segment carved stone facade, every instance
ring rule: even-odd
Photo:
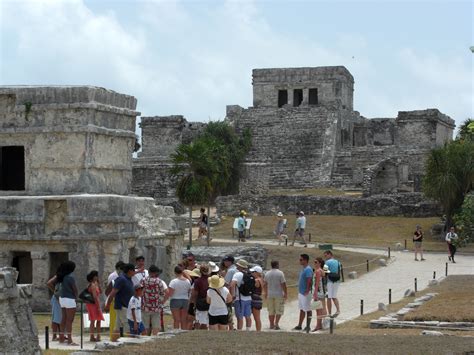
[[[378,118],[368,119],[353,110],[354,78],[344,66],[331,67],[258,69],[253,69],[253,107],[245,108],[235,105],[227,106],[226,120],[233,125],[238,133],[248,128],[252,134],[252,147],[243,165],[239,191],[242,196],[275,194],[275,191],[329,187],[360,190],[367,196],[377,194],[420,191],[420,183],[427,155],[430,150],[452,139],[454,120],[435,109],[412,111],[400,111],[396,118]],[[179,116],[147,118],[141,125],[144,138],[143,152],[134,163],[134,191],[146,196],[173,198],[175,182],[167,178],[169,165],[163,166],[164,162],[169,162],[169,155],[177,145],[186,141],[200,132]],[[192,123],[201,128],[202,124]]]
[[[141,254],[147,259],[147,264],[156,263],[165,271],[165,278],[171,276],[172,267],[180,257],[183,234],[174,221],[174,210],[170,207],[156,205],[153,198],[131,196],[132,156],[135,139],[136,98],[97,87],[0,87],[0,147],[1,151],[0,170],[0,266],[15,266],[19,271],[19,283],[33,283],[32,306],[34,310],[49,310],[49,292],[45,284],[61,262],[69,259],[76,263],[76,280],[80,289],[86,285],[85,275],[92,269],[98,270],[102,281],[112,272],[117,261],[134,261],[134,257]]]

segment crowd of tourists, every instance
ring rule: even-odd
[[[279,262],[275,260],[271,261],[271,269],[265,272],[260,265],[250,265],[245,259],[236,260],[229,254],[218,264],[212,261],[197,264],[195,257],[192,253],[187,253],[182,260],[174,269],[174,277],[168,284],[160,278],[161,271],[155,264],[145,269],[145,258],[141,256],[137,257],[134,264],[118,262],[102,288],[98,272],[94,270],[87,274],[87,287],[79,294],[74,274],[75,264],[71,261],[62,263],[53,277],[46,283],[53,293],[51,300],[52,312],[52,340],[76,346],[72,337],[72,326],[77,308],[76,299],[84,300],[90,322],[90,341],[101,341],[101,324],[104,320],[104,312],[110,312],[110,339],[117,339],[121,331],[132,336],[147,335],[154,335],[165,329],[163,313],[168,301],[173,321],[172,329],[191,330],[195,329],[226,330],[251,330],[254,322],[256,332],[262,330],[261,311],[265,301],[268,312],[269,329],[280,330],[280,320],[284,313],[284,305],[289,293],[284,273],[279,268]],[[339,281],[340,263],[332,257],[331,251],[326,251],[323,258],[317,257],[312,268],[308,254],[301,254],[299,261],[301,269],[298,285],[298,302],[300,310],[300,322],[294,329],[309,331],[313,310],[316,310],[317,323],[313,331],[322,329],[321,317],[331,313],[331,305],[335,304],[336,312],[332,315],[336,317],[340,311],[336,295]],[[107,299],[101,307],[101,297],[103,293]],[[305,316],[307,321],[304,330],[302,326]]]

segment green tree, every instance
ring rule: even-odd
[[[177,184],[176,193],[180,202],[189,207],[189,242],[188,247],[192,247],[192,206],[201,205],[206,203],[213,192],[213,186],[214,176],[217,172],[217,167],[216,162],[212,159],[211,148],[206,140],[197,140],[187,144],[180,144],[172,157],[174,165],[171,171],[172,174],[180,177]]]
[[[447,218],[446,228],[449,228],[453,223],[453,215],[459,211],[468,192],[472,190],[474,182],[474,141],[460,139],[449,143],[442,147],[438,148],[432,150],[428,159],[423,184],[423,190],[426,196],[437,200],[441,205]]]
[[[459,246],[464,246],[468,243],[474,241],[474,193],[471,193],[466,196],[464,201],[460,212],[454,216],[454,221],[455,221],[459,236],[458,243]]]
[[[458,137],[458,139],[463,140],[469,140],[473,141],[474,139],[474,119],[469,118],[464,121],[459,128]]]

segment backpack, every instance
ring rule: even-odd
[[[327,275],[328,279],[333,282],[336,282],[340,280],[340,263],[338,263],[338,271],[335,273],[332,272]]]
[[[238,287],[239,291],[239,294],[243,296],[250,296],[254,293],[256,288],[255,279],[250,272],[245,272],[244,274],[243,272],[243,277],[241,285]]]

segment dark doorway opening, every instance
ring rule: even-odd
[[[296,107],[300,106],[303,100],[303,90],[301,89],[295,89],[293,93],[293,106]]]
[[[16,268],[19,274],[18,273],[17,284],[32,284],[32,261],[30,252],[13,252],[12,267]]]
[[[50,260],[50,271],[49,273],[50,277],[51,277],[57,273],[57,270],[61,263],[65,262],[69,260],[69,256],[67,252],[51,252],[50,254],[49,252]]]
[[[0,148],[0,190],[5,190],[18,191],[25,190],[25,171],[24,146],[5,146]]]
[[[287,90],[279,90],[278,93],[278,107],[280,108],[287,104],[288,102],[288,94]]]
[[[310,88],[309,91],[309,99],[308,101],[309,105],[318,105],[318,89],[316,88]]]

